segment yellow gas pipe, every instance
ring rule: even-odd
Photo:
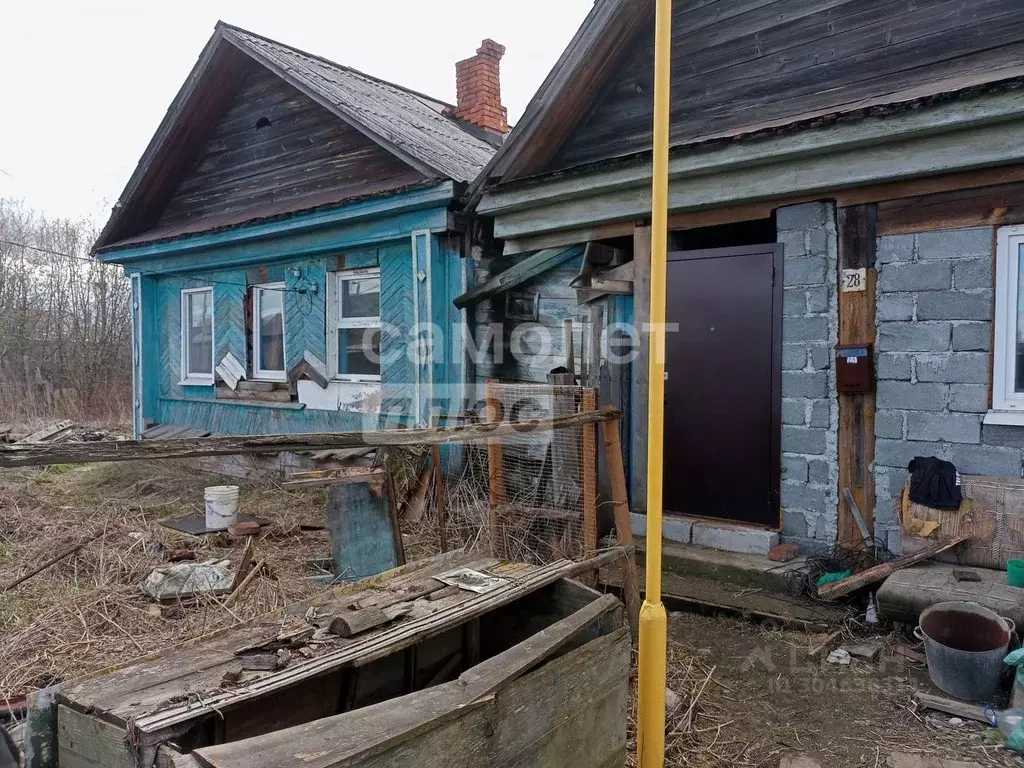
[[[654,119],[652,190],[650,344],[648,435],[647,502],[646,592],[640,616],[637,761],[640,768],[663,768],[665,756],[665,707],[667,636],[667,614],[661,599],[665,353],[668,179],[672,1],[656,0]]]

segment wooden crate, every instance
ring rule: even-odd
[[[623,763],[630,652],[620,603],[566,578],[579,567],[567,561],[541,567],[511,563],[454,552],[338,589],[316,602],[319,625],[352,606],[383,605],[404,594],[422,593],[433,577],[462,566],[507,578],[505,586],[484,595],[453,589],[410,600],[413,612],[384,627],[346,639],[334,637],[310,659],[294,648],[292,661],[283,670],[249,674],[242,682],[224,683],[242,667],[242,654],[303,627],[305,618],[282,616],[247,625],[68,688],[60,694],[57,721],[59,768],[250,767],[391,765],[409,759],[416,765],[474,766],[511,763],[595,767]]]

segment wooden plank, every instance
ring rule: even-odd
[[[507,501],[504,473],[504,458],[501,440],[497,438],[487,440],[489,499],[489,518],[488,527],[490,539],[491,552],[496,555],[502,545],[498,508]],[[485,386],[486,410],[487,422],[494,423],[502,421],[504,416],[500,399],[495,393],[496,380],[488,379]]]
[[[1024,223],[1024,182],[1019,181],[972,189],[957,189],[952,191],[906,197],[881,203],[878,207],[878,235],[901,234],[942,229],[984,226],[1000,226]]]
[[[443,553],[448,551],[447,534],[447,519],[445,501],[445,488],[442,469],[440,447],[435,444],[432,449],[435,512],[439,543],[439,549]]]
[[[247,454],[265,455],[314,450],[379,446],[426,445],[491,440],[532,431],[540,432],[598,423],[619,417],[619,412],[613,408],[603,408],[593,413],[575,414],[559,419],[531,419],[514,422],[487,423],[401,430],[250,436],[214,436],[198,439],[162,440],[136,440],[50,445],[13,445],[0,448],[0,467],[36,466],[59,463],[84,463]]]
[[[16,445],[21,444],[29,444],[42,443],[53,440],[74,428],[75,424],[72,420],[63,420],[40,429],[17,441]]]
[[[290,478],[297,478],[282,482],[281,487],[287,490],[299,490],[317,487],[325,487],[357,482],[368,482],[383,490],[385,471],[379,468],[365,467],[353,467],[334,470],[327,470],[304,473],[294,473]]]
[[[156,763],[155,768],[202,768],[201,764],[191,755],[184,755],[167,745],[163,745],[157,750]]]
[[[555,248],[542,250],[516,263],[509,268],[456,298],[452,301],[458,309],[462,309],[498,293],[507,291],[579,255],[581,248],[574,246],[567,248]]]
[[[650,357],[649,343],[650,339],[651,241],[651,229],[649,225],[638,226],[634,229],[634,295],[633,324],[639,334],[639,346],[631,364],[631,376],[633,384],[631,403],[631,423],[632,441],[630,455],[630,464],[632,487],[632,508],[639,512],[645,512],[647,503],[647,430],[649,397],[648,380]]]
[[[124,729],[60,704],[58,708],[57,726],[58,730],[58,761],[61,768],[136,768],[136,762],[126,743]]]
[[[583,531],[584,553],[588,554],[598,550],[597,511],[597,462],[596,429],[595,425],[588,425],[582,428],[583,511]],[[581,412],[594,412],[597,407],[597,392],[591,388],[585,388],[582,394]]]
[[[916,692],[914,698],[918,709],[930,709],[974,721],[988,724],[990,722],[982,706],[942,696],[930,694],[926,692]]]
[[[200,749],[196,753],[210,768],[248,768],[254,765],[272,765],[276,768],[332,768],[338,766],[390,768],[412,765],[428,768],[477,768],[482,765],[571,765],[584,767],[602,765],[606,756],[597,753],[621,749],[625,742],[625,696],[628,689],[629,641],[622,630],[592,641],[520,678],[525,669],[542,663],[551,650],[516,647],[490,660],[493,664],[486,677],[468,681],[466,672],[459,680],[331,718],[241,742]],[[580,712],[590,712],[600,720],[579,728],[580,735],[589,734],[589,739],[567,738],[565,724]],[[561,763],[533,755],[571,746],[572,757]],[[612,689],[617,695],[613,707],[597,706]],[[556,634],[560,642],[567,640],[566,629]],[[501,691],[496,698],[479,691]],[[596,735],[597,730],[607,731],[601,738]]]
[[[846,579],[818,588],[818,597],[830,600],[837,599],[863,587],[883,580],[893,573],[952,549],[968,540],[969,536],[961,536],[951,540],[935,542],[917,553],[902,556],[890,562],[872,567],[853,575]]]
[[[632,532],[626,480],[623,464],[619,421],[611,421],[602,425],[605,453],[611,485],[611,499],[613,507],[617,541],[621,546],[632,547],[634,541]],[[636,640],[639,636],[639,617],[641,604],[639,578],[635,557],[631,556],[622,560],[622,582],[624,598],[631,632]]]
[[[839,266],[837,282],[841,284],[843,269],[866,269],[867,290],[856,292],[843,292],[839,284],[839,324],[838,337],[840,345],[873,345],[876,338],[875,312],[876,284],[875,254],[876,242],[876,207],[871,205],[842,208],[838,209],[839,246]],[[875,393],[839,394],[838,452],[839,470],[838,490],[850,489],[870,536],[874,529],[875,482],[872,467],[875,449]],[[855,544],[862,539],[856,519],[849,505],[839,505],[838,542],[845,544]]]
[[[390,508],[390,501],[378,479],[376,483],[356,482],[332,487],[329,496],[327,519],[336,576],[348,580],[357,580],[386,571],[400,564],[397,539],[402,534],[395,528]],[[377,478],[382,478],[385,473],[381,470]]]

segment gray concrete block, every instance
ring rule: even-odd
[[[808,482],[808,463],[805,458],[798,456],[782,456],[782,478],[787,483],[798,483],[802,484]]]
[[[694,521],[692,529],[692,543],[698,546],[725,551],[741,553],[766,555],[770,549],[779,542],[779,534],[771,531],[719,525],[701,521]]]
[[[1019,448],[1024,450],[1024,427],[1020,426],[1006,425],[996,425],[988,424],[983,426],[982,437],[982,442],[987,445]]]
[[[833,286],[808,286],[806,290],[808,303],[808,311],[812,313],[817,313],[826,312],[829,308],[829,296]]]
[[[796,288],[785,288],[783,294],[783,316],[802,316],[806,314],[807,310],[807,289],[800,287]]]
[[[978,445],[957,445],[949,447],[945,458],[954,463],[961,474],[1021,477],[1021,452],[1018,448]]]
[[[808,482],[820,485],[827,485],[831,483],[830,470],[830,463],[821,459],[813,459],[808,461]]]
[[[787,317],[783,319],[782,328],[783,342],[787,344],[802,342],[826,342],[829,337],[828,319],[824,316],[812,316],[810,317]]]
[[[784,246],[784,258],[791,258],[804,256],[807,252],[806,243],[806,232],[803,230],[791,230],[778,233],[777,242]]]
[[[787,371],[798,370],[802,370],[807,366],[808,360],[808,349],[806,345],[802,344],[784,344],[782,356],[782,369]]]
[[[784,483],[781,487],[781,502],[784,510],[793,509],[799,509],[823,515],[829,505],[828,491],[823,488],[817,488],[804,484],[794,484]]]
[[[950,289],[952,285],[952,264],[948,262],[925,262],[923,263],[899,263],[884,265],[879,273],[878,279],[879,289],[883,292],[900,292],[946,290]]]
[[[831,235],[826,229],[822,228],[808,230],[807,235],[807,248],[809,253],[814,254],[827,254],[828,250],[828,242]]]
[[[833,349],[825,345],[812,345],[809,347],[810,357],[810,364],[813,369],[818,370],[825,370],[831,367],[833,360]]]
[[[875,423],[875,433],[876,437],[892,439],[902,439],[904,436],[904,412],[900,411],[880,410],[876,412]]]
[[[899,410],[944,411],[946,399],[946,387],[936,383],[927,384],[896,381],[879,381],[876,394],[877,409]]]
[[[922,260],[935,260],[958,259],[990,255],[993,250],[993,231],[991,226],[965,229],[932,231],[919,233],[917,237],[918,258]]]
[[[917,297],[917,317],[918,321],[937,320],[972,320],[989,321],[992,316],[992,290],[975,292],[951,291],[921,293]]]
[[[828,380],[827,373],[822,371],[809,372],[801,371],[783,371],[782,376],[782,393],[783,397],[823,398],[827,396],[828,386]]]
[[[783,521],[783,535],[798,538],[807,538],[807,521],[805,515],[797,509],[793,510],[784,510],[782,515]]]
[[[677,516],[665,516],[662,523],[663,531],[663,539],[686,544],[690,543],[692,539],[692,521],[685,518],[681,518]]]
[[[782,423],[788,425],[804,425],[806,422],[806,399],[784,399],[782,402]]]
[[[991,253],[985,256],[973,259],[966,259],[957,261],[954,266],[954,286],[957,290],[978,289],[992,289],[994,285],[993,260]]]
[[[816,428],[821,428],[828,429],[831,425],[831,402],[827,400],[817,400],[812,403],[809,422],[809,426]]]
[[[978,444],[981,440],[981,418],[973,414],[914,412],[908,412],[907,417],[907,436],[909,440],[928,441],[942,441],[956,443]]]
[[[952,384],[950,388],[949,410],[954,412],[971,413],[985,413],[988,409],[988,386],[971,384]]]
[[[992,324],[988,322],[966,322],[968,323],[955,324],[952,329],[952,351],[987,351],[991,350],[992,334]]]
[[[876,307],[876,321],[881,322],[908,321],[913,320],[914,310],[914,295],[909,293],[880,294]]]
[[[900,440],[877,439],[875,449],[875,463],[879,466],[905,469],[913,458],[917,456],[941,456],[943,451],[943,444],[939,442],[920,442]]]
[[[876,497],[874,514],[875,518],[876,534],[877,536],[877,528],[882,525],[887,525],[898,520],[900,516],[898,511],[901,503],[900,499],[895,498],[876,485]]]
[[[876,250],[876,261],[881,264],[911,261],[914,257],[915,247],[914,234],[898,235],[883,236],[878,238]]]
[[[817,256],[813,257],[785,259],[784,264],[784,286],[813,285],[821,285],[825,283],[826,277],[827,261],[825,257]]]
[[[784,425],[782,431],[782,451],[788,453],[807,455],[824,455],[826,448],[826,430],[806,428]]]
[[[630,515],[631,525],[631,529],[634,536],[646,537],[647,527],[647,515],[633,512]]]
[[[878,355],[877,364],[877,377],[881,380],[893,380],[910,381],[911,377],[911,356],[904,354],[882,353]]]
[[[824,227],[827,215],[831,212],[831,204],[815,202],[782,207],[776,210],[776,226],[779,231],[792,230],[798,229],[803,230]]]
[[[880,352],[944,352],[950,348],[951,324],[947,322],[926,323],[914,322],[889,322],[878,325],[878,346]]]
[[[917,377],[920,382],[934,382],[987,384],[989,380],[989,355],[985,353],[959,352],[945,355],[918,357],[916,361],[916,369]]]

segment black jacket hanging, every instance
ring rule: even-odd
[[[909,498],[913,502],[937,509],[948,510],[956,510],[960,508],[962,498],[959,473],[953,463],[933,457],[915,457],[907,467],[911,475],[910,482]]]

